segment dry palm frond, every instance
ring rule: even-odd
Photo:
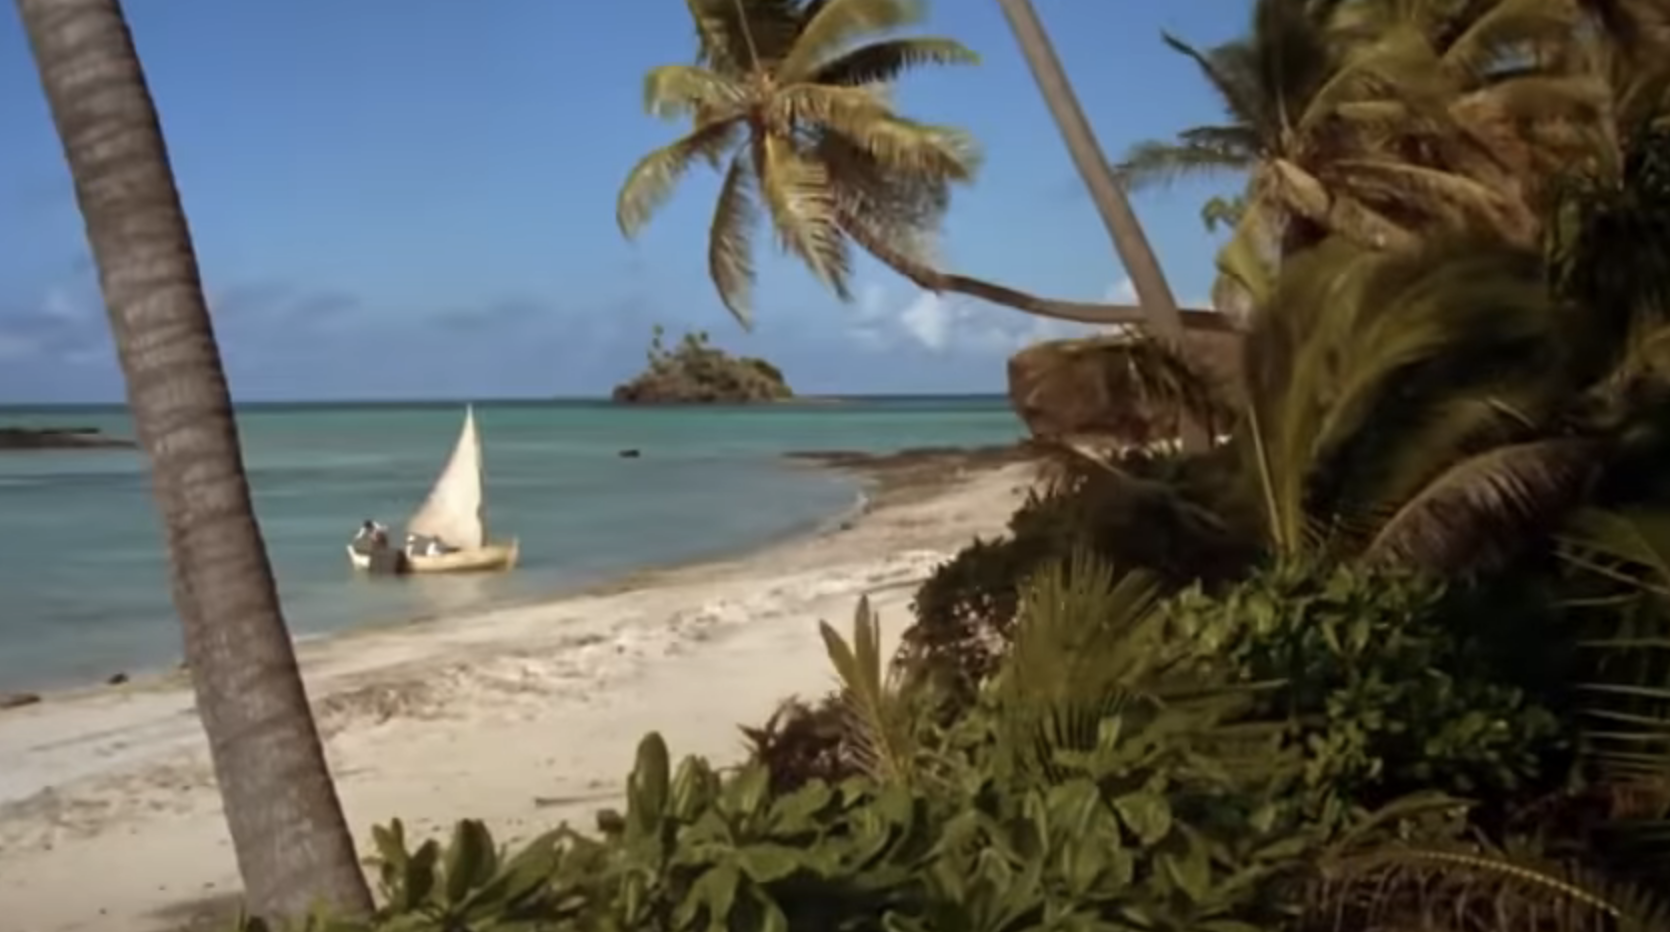
[[[954,40],[939,38],[909,38],[878,41],[862,46],[821,65],[809,81],[814,84],[852,86],[887,84],[895,80],[905,71],[927,65],[944,65],[979,64],[979,56]]]
[[[754,179],[746,158],[740,155],[734,158],[721,187],[709,233],[709,271],[723,302],[745,329],[752,326],[751,296],[755,277],[752,237],[759,218],[753,187]]]
[[[633,237],[669,197],[683,175],[697,160],[714,160],[737,141],[739,126],[729,122],[715,122],[698,128],[684,137],[643,157],[630,172],[617,197],[617,222],[624,235]]]
[[[767,134],[754,137],[751,155],[758,179],[758,184],[781,246],[804,262],[819,280],[844,300],[850,297],[851,258],[846,239],[837,223],[836,203],[827,166],[798,152],[793,140]]]
[[[1579,868],[1520,862],[1501,854],[1391,846],[1326,863],[1308,902],[1314,925],[1326,925],[1341,931],[1361,929],[1418,930],[1422,932],[1471,932],[1488,929],[1544,928],[1570,932],[1659,932],[1670,928],[1670,912],[1662,902],[1640,890],[1608,881]]]
[[[926,13],[920,0],[825,0],[805,19],[793,45],[779,65],[779,75],[785,82],[792,82],[817,73],[821,67],[852,47],[857,39],[920,24]]]
[[[1481,566],[1516,551],[1571,507],[1587,489],[1601,459],[1602,444],[1587,438],[1552,438],[1500,446],[1455,463],[1400,506],[1382,525],[1363,551],[1366,559],[1416,566],[1436,573]]]

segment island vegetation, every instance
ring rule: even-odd
[[[188,646],[252,906],[269,917],[300,916],[316,897],[335,903],[337,919],[305,918],[306,929],[799,930],[1379,930],[1656,929],[1670,926],[1661,891],[1670,869],[1670,318],[1670,15],[1657,0],[1254,0],[1246,34],[1208,50],[1166,40],[1198,64],[1232,119],[1131,153],[1127,181],[1208,165],[1245,173],[1223,274],[1249,307],[1233,386],[1202,374],[1160,338],[1100,345],[1100,363],[1201,423],[1229,419],[1222,439],[1203,450],[1059,451],[1056,482],[1014,515],[1007,538],[973,544],[921,586],[903,653],[883,658],[875,619],[861,603],[848,633],[821,628],[840,689],[749,729],[753,759],[735,771],[671,757],[659,734],[642,739],[620,811],[600,812],[595,832],[560,827],[511,853],[466,818],[447,841],[410,839],[397,821],[374,832],[383,898],[371,909],[303,700],[264,713],[290,730],[283,743],[259,737],[229,673],[261,656],[270,693],[301,695],[275,603],[214,593],[272,586],[262,559],[227,561],[224,534],[190,547],[195,512],[181,504],[201,458],[238,463],[224,385],[204,403],[214,444],[171,442],[193,422],[139,393],[135,416],[156,418],[157,465],[189,632],[236,621],[240,651]],[[692,0],[700,62],[651,72],[651,107],[696,118],[695,132],[636,168],[622,196],[622,227],[633,230],[686,166],[728,154],[742,131],[759,134],[728,168],[711,243],[715,283],[741,317],[751,276],[743,217],[757,189],[786,245],[840,293],[849,243],[931,280],[899,246],[941,214],[948,184],[972,173],[958,137],[899,119],[876,91],[913,64],[969,57],[943,40],[854,40],[915,23],[919,7],[900,0]],[[116,120],[123,108],[77,106],[76,58],[134,59],[124,33],[51,29],[52,0],[20,0],[60,119]],[[134,384],[215,383],[219,370],[199,296],[163,326],[200,352],[182,365],[132,332],[147,315],[113,314]],[[100,266],[156,250],[124,240],[123,205],[82,198]],[[82,152],[113,134],[63,131],[78,185],[115,162]],[[138,137],[157,134],[135,60],[124,73],[143,114]],[[87,22],[121,22],[113,1],[76,6]],[[146,177],[172,195],[159,138]]]
[[[612,397],[617,403],[640,404],[751,404],[784,401],[794,397],[780,370],[763,359],[734,355],[712,344],[707,331],[690,331],[670,347],[664,343],[665,329],[656,324],[647,356],[647,367],[641,374],[614,389]]]

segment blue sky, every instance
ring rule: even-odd
[[[774,359],[800,392],[951,392],[1000,390],[1006,356],[1028,340],[1062,331],[1008,309],[924,295],[877,264],[861,264],[853,304],[843,305],[764,242],[755,331],[734,326],[705,277],[705,236],[717,179],[698,171],[637,242],[624,242],[613,222],[614,193],[636,158],[678,132],[641,111],[641,75],[652,66],[689,60],[692,32],[681,0],[351,0],[127,0],[128,15],[158,103],[236,397],[247,399],[598,395],[639,367],[652,324],[708,329],[722,345]],[[942,248],[948,266],[1051,296],[1092,299],[1120,290],[1125,277],[993,0],[938,0],[925,32],[956,37],[984,56],[981,66],[915,73],[900,86],[899,107],[910,116],[963,126],[980,138],[987,158],[979,181],[956,196]],[[15,13],[0,13],[0,402],[117,400],[122,390],[66,171]],[[1229,38],[1245,20],[1247,0],[1034,0],[1110,157],[1134,142],[1214,119],[1219,110],[1188,63],[1159,43],[1162,28],[1201,43]],[[1202,303],[1210,285],[1213,245],[1197,217],[1210,188],[1185,185],[1140,196],[1136,205],[1181,300]]]

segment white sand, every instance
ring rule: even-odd
[[[443,834],[458,817],[483,817],[502,839],[529,837],[566,819],[589,830],[594,810],[614,803],[638,740],[649,729],[664,733],[676,757],[693,752],[725,764],[741,753],[738,724],[758,724],[788,695],[820,696],[833,681],[815,626],[826,619],[846,634],[859,595],[870,593],[890,639],[908,623],[913,585],[975,535],[999,534],[1032,477],[1028,467],[1019,465],[959,477],[941,492],[876,508],[844,529],[733,561],[657,574],[641,588],[304,644],[302,662],[350,821],[365,848],[370,826],[400,815],[418,834]],[[176,929],[208,900],[236,893],[238,878],[189,691],[178,681],[104,689],[0,713],[0,932],[149,932]]]

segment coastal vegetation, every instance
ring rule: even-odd
[[[793,394],[780,370],[763,359],[733,355],[711,344],[709,336],[705,331],[689,331],[671,348],[664,344],[664,328],[658,325],[654,328],[646,369],[631,380],[616,387],[611,394],[615,402],[635,404],[743,404],[775,402],[792,398]]]
[[[337,906],[297,922],[309,930],[609,929],[1184,930],[1667,928],[1670,911],[1653,891],[1670,869],[1670,600],[1670,358],[1670,12],[1653,0],[1255,0],[1248,35],[1207,51],[1169,40],[1201,67],[1234,119],[1131,154],[1126,178],[1205,165],[1245,172],[1245,198],[1206,214],[1235,228],[1219,266],[1251,307],[1234,379],[1203,373],[1157,326],[1098,355],[1178,423],[1224,420],[1227,440],[1177,453],[1061,445],[1052,484],[1016,512],[1006,539],[974,543],[921,587],[903,651],[882,657],[877,619],[862,602],[848,631],[820,628],[840,689],[748,730],[753,759],[728,772],[693,757],[674,764],[660,735],[642,739],[621,810],[600,812],[594,833],[562,827],[510,853],[477,820],[459,821],[448,844],[409,838],[399,821],[375,830],[381,905],[369,913],[295,670],[245,489],[229,407],[154,114],[115,0],[20,0],[100,265],[147,272],[103,276],[142,441],[154,460],[193,674],[257,928],[299,915],[304,893]],[[936,221],[972,164],[955,135],[898,118],[870,88],[913,62],[967,57],[943,39],[853,44],[877,27],[910,24],[911,4],[860,0],[692,0],[702,64],[651,72],[651,109],[693,119],[694,133],[636,167],[621,197],[621,227],[634,230],[689,163],[731,155],[710,251],[719,292],[744,321],[751,275],[743,220],[757,194],[787,247],[839,293],[852,246],[955,291],[905,246]],[[113,121],[156,197],[122,202],[78,140],[112,138],[91,120]],[[117,217],[141,209],[169,236],[162,254]],[[174,301],[140,301],[128,282],[166,283]],[[92,91],[123,94],[124,107],[78,105]],[[1031,6],[1003,0],[1014,24]]]
[[[1662,928],[1670,765],[1667,493],[1670,301],[1670,127],[1665,119],[1670,20],[1656,3],[1257,0],[1249,36],[1205,52],[1172,43],[1201,64],[1246,124],[1189,131],[1182,146],[1133,153],[1130,171],[1234,157],[1252,179],[1244,200],[1207,214],[1236,228],[1222,266],[1251,307],[1235,378],[1210,377],[1162,340],[1136,336],[1101,348],[1097,358],[1146,391],[1148,407],[1226,417],[1228,439],[1198,453],[1064,445],[1052,463],[1056,480],[1015,515],[1007,538],[973,544],[922,586],[902,652],[883,658],[876,620],[861,603],[850,631],[822,630],[841,689],[817,703],[792,702],[749,735],[754,760],[727,774],[694,757],[674,765],[659,735],[643,739],[621,813],[602,813],[597,836],[560,830],[504,861],[476,822],[462,822],[449,848],[409,845],[396,826],[378,836],[390,900],[384,919],[446,927],[472,915],[527,919],[555,928],[1388,929]]]

